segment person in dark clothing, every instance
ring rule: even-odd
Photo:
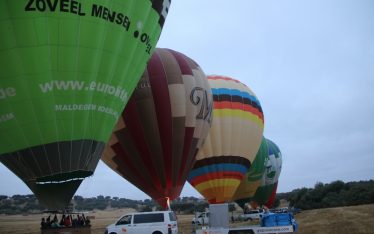
[[[61,227],[59,224],[57,217],[57,215],[55,215],[51,223],[51,227],[53,228],[57,228]]]
[[[58,219],[56,213],[55,215],[52,222],[58,223]]]
[[[42,218],[41,223],[41,228],[44,229],[48,228],[48,225],[46,221],[45,222],[45,218]]]
[[[59,225],[62,226],[66,225],[65,224],[65,215],[62,215]]]
[[[50,215],[49,215],[46,220],[47,227],[50,227],[51,225]]]
[[[77,226],[82,226],[82,221],[81,223],[82,220],[80,215],[78,213],[77,215]]]
[[[74,227],[78,226],[78,222],[77,218],[74,218],[70,215],[72,222],[72,226]]]
[[[84,217],[86,216],[82,213],[81,219],[82,221],[82,225],[85,226],[90,226],[90,221],[88,217]]]
[[[85,220],[85,224],[86,226],[90,226],[90,221],[88,217],[86,217]]]

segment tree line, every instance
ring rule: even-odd
[[[281,193],[277,194],[277,199],[284,199],[288,201],[290,206],[296,207],[304,210],[326,208],[346,206],[351,206],[365,204],[369,204],[374,203],[374,180],[353,182],[344,183],[344,182],[339,180],[329,183],[325,184],[321,182],[317,182],[313,188],[306,188],[296,189],[290,192],[286,193]]]
[[[73,197],[73,198],[68,208],[67,209],[71,211],[91,211],[95,209],[98,210],[126,208],[131,208],[137,211],[142,212],[157,210],[162,210],[161,206],[158,205],[157,202],[151,199],[138,200],[100,195],[96,197],[87,198],[77,195]],[[39,213],[47,209],[41,205],[33,194],[27,195],[14,195],[12,196],[0,195],[0,214],[12,215],[16,214]],[[208,203],[204,199],[200,199],[193,197],[180,197],[171,202],[171,209],[180,213],[184,213],[188,214],[193,213],[196,211],[203,211],[208,207]]]
[[[279,204],[279,200],[283,199],[289,201],[290,206],[299,208],[304,210],[365,204],[374,203],[374,179],[367,181],[351,182],[345,183],[342,181],[335,181],[331,183],[327,183],[317,182],[314,188],[304,188],[296,189],[290,192],[277,194],[276,204]],[[91,211],[95,209],[102,210],[109,208],[131,208],[138,211],[144,211],[161,210],[162,208],[153,199],[134,200],[123,198],[100,195],[96,197],[87,198],[77,195],[73,197],[69,209],[72,211]],[[41,206],[35,196],[31,194],[29,195],[14,195],[12,196],[0,195],[0,214],[16,214],[39,213],[46,209]],[[180,197],[171,202],[171,209],[182,214],[191,214],[197,211],[202,212],[209,206],[206,200],[193,197]],[[230,211],[236,209],[231,203]]]

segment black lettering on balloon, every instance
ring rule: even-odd
[[[200,87],[196,87],[192,89],[190,96],[190,101],[195,105],[201,105],[199,112],[196,116],[197,119],[201,119],[206,120],[210,123],[211,119],[212,108],[213,106],[211,100],[208,99],[208,92],[202,88]]]
[[[73,0],[29,0],[26,5],[25,7],[25,11],[34,11],[47,12],[45,11],[56,12],[54,11],[58,10],[61,12],[65,12],[75,14],[82,16],[86,15],[85,14],[82,10],[82,4],[77,1]]]
[[[124,16],[122,13],[119,13],[117,16],[117,18],[115,22],[118,24],[122,24]]]
[[[199,94],[195,95],[197,90],[198,91],[199,91],[203,92],[204,90],[200,87],[196,87],[193,89],[192,90],[190,95],[190,99],[191,101],[194,105],[198,105],[200,103],[201,97],[198,96],[198,95]]]
[[[69,0],[60,0],[60,11],[63,12],[69,12]]]
[[[93,4],[91,12],[91,16],[101,18],[109,22],[119,24],[117,25],[122,25],[128,32],[130,25],[130,18],[122,13],[114,11],[106,7],[100,5],[94,4]]]
[[[58,4],[58,0],[55,0],[53,4],[52,3],[51,1],[47,1],[48,4],[51,11],[54,12],[56,9]]]
[[[36,7],[38,10],[42,12],[46,10],[46,3],[42,0],[36,0]]]
[[[25,7],[25,11],[36,11],[36,8],[34,7],[32,7],[32,5],[34,1],[35,0],[29,0]]]

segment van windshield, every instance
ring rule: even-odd
[[[164,214],[162,213],[156,213],[152,214],[135,214],[134,216],[134,220],[133,222],[134,224],[147,223],[164,222]]]
[[[131,218],[132,216],[131,215],[127,215],[123,217],[116,223],[116,225],[120,225],[131,224]]]
[[[170,222],[171,221],[176,221],[177,220],[176,216],[174,212],[170,212],[169,215]]]
[[[253,211],[249,211],[248,214],[252,214],[259,213],[259,211],[257,210],[251,210]]]

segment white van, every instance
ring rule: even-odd
[[[250,210],[243,214],[239,216],[239,219],[245,221],[257,219],[261,219],[264,214],[264,210],[262,209],[258,209],[260,210]]]
[[[171,211],[156,211],[152,212],[130,213],[123,216],[114,223],[106,227],[106,234],[161,234],[174,234],[178,233],[177,221],[175,213]]]
[[[205,226],[209,224],[209,212],[202,212],[196,215],[195,216],[192,220],[192,224],[195,225],[195,224],[200,225],[201,225]]]

